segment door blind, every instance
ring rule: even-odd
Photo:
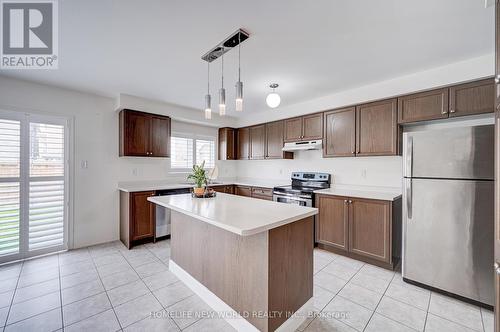
[[[19,121],[0,119],[0,256],[19,253],[20,221],[20,131],[21,125]]]
[[[30,173],[29,196],[29,250],[35,250],[64,244],[64,203],[64,166],[65,162],[64,149],[65,142],[64,137],[64,126],[60,125],[37,123],[30,123]]]

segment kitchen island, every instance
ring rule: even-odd
[[[313,294],[313,218],[318,209],[286,204],[233,195],[218,193],[216,197],[201,199],[194,198],[189,194],[171,196],[149,197],[149,201],[172,210],[171,223],[171,256],[169,268],[174,273],[217,312],[239,331],[282,331],[295,330],[305,318],[305,315],[292,315],[298,312],[306,312]]]

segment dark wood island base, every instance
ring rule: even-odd
[[[171,270],[176,273],[179,267],[243,317],[259,331],[275,331],[295,312],[304,306],[313,297],[313,217],[309,217],[275,228],[252,235],[242,236],[220,228],[179,212],[172,211]]]

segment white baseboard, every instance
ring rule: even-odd
[[[169,269],[197,295],[218,313],[224,313],[224,319],[234,328],[238,331],[245,332],[258,332],[259,330],[240,315],[216,295],[207,288],[178,265],[173,260],[169,260]],[[313,300],[312,298],[307,302],[291,317],[280,326],[275,332],[294,332],[306,319],[308,313],[312,307]]]

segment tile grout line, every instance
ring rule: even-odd
[[[360,267],[355,274],[349,278],[345,284],[340,288],[328,302],[320,311],[320,313],[338,296],[343,297],[339,295],[339,294],[352,279],[361,270],[365,264],[364,262]],[[335,318],[332,318],[339,322],[349,327],[354,329],[353,327]],[[305,331],[313,322],[313,321],[317,319],[317,317],[312,320],[311,321],[304,329]],[[341,278],[338,277],[325,271],[324,272],[337,278],[345,281],[345,279]],[[314,285],[314,276],[313,278],[313,287]],[[330,263],[326,265],[330,265],[333,261]],[[318,286],[322,288],[324,287]],[[351,302],[353,301],[348,300]],[[313,296],[314,298],[314,293]]]
[[[92,257],[92,261],[96,270],[97,275],[107,297],[111,307],[111,309],[113,312],[120,328],[119,330],[123,331],[123,328],[121,323],[116,313],[113,303],[112,303],[108,293],[108,291],[105,286],[99,273],[97,265],[95,264],[94,257],[93,258],[89,251],[89,253]],[[119,254],[123,257],[123,255]]]
[[[58,257],[58,261],[59,287],[60,303],[61,319],[62,331],[64,332],[65,329],[64,322],[63,304],[62,299],[62,288],[61,273],[60,269],[59,254]]]
[[[375,314],[377,309],[385,295],[387,291],[395,277],[396,273],[394,273],[392,277],[384,291],[380,299],[372,312],[372,313],[365,326],[363,329],[363,332],[365,331],[369,324]]]
[[[21,266],[16,283],[13,294],[11,299],[11,303],[9,306],[8,312],[6,316],[5,321],[2,328],[4,330],[7,325],[10,314],[13,304],[14,299],[17,291],[17,285],[18,285],[21,273],[24,266],[24,261],[22,261]]]
[[[427,324],[428,315],[429,315],[430,304],[432,296],[432,292],[430,292],[429,297],[428,303],[427,306],[426,314],[424,322],[424,331],[425,331]]]
[[[184,299],[181,300],[174,303],[167,307],[166,308],[151,290],[150,290],[152,295],[160,304],[165,311],[168,316],[168,317],[179,330],[179,331],[183,331],[182,330],[178,324],[177,324],[173,318],[171,318],[169,312],[167,308],[178,303]],[[145,247],[148,251],[156,257],[157,256],[148,249],[150,248]],[[161,288],[169,287],[168,286],[168,285],[164,287]],[[177,281],[180,282],[181,282],[181,280]],[[173,282],[172,284],[174,284]],[[149,287],[148,288],[149,290]]]

